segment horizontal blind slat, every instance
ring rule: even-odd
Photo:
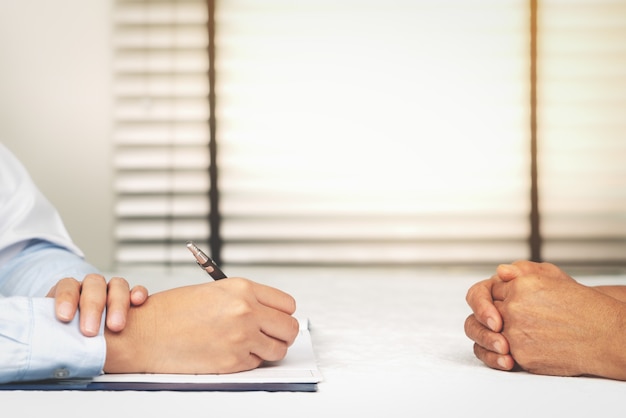
[[[204,217],[209,215],[209,206],[205,195],[193,195],[179,194],[175,195],[119,196],[115,206],[115,213],[119,218],[126,217],[135,217],[139,219],[155,217],[168,218],[178,216],[184,217],[187,216]]]
[[[139,145],[151,146],[174,145],[208,145],[209,139],[209,130],[208,125],[204,122],[180,121],[162,121],[144,122],[140,121],[128,122],[122,122],[118,121],[113,136],[115,145],[130,145],[134,146]]]
[[[258,245],[248,243],[224,244],[223,255],[230,264],[250,264],[254,265],[277,264],[289,264],[322,265],[327,264],[350,265],[391,264],[450,265],[470,265],[480,263],[498,264],[505,260],[515,260],[520,254],[527,252],[526,243],[502,241],[488,243],[474,242],[443,242],[384,243],[372,241],[364,243],[360,242],[349,245],[342,243],[323,243],[307,242],[280,244],[265,243]]]

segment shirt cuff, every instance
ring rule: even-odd
[[[93,337],[86,337],[80,332],[79,327],[78,314],[70,323],[63,323],[56,319],[54,312],[54,299],[48,298],[34,298],[29,300],[31,311],[31,324],[32,328],[30,357],[22,380],[58,379],[77,378],[90,378],[101,374],[105,362],[106,350],[105,338],[102,332]]]

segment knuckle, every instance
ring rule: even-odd
[[[474,355],[478,358],[482,360],[483,356],[483,351],[484,351],[481,346],[480,346],[476,343],[473,344],[473,349]]]
[[[68,277],[61,279],[60,282],[61,283],[67,284],[72,286],[79,285],[80,283],[79,281],[72,277]]]
[[[288,305],[289,303],[288,312],[291,314],[295,312],[297,308],[297,304],[295,298],[290,295],[286,295],[288,296]]]
[[[483,347],[491,346],[493,342],[493,332],[482,326],[478,327],[475,327],[475,341]]]
[[[242,352],[234,352],[221,356],[218,363],[214,367],[214,372],[220,374],[233,373],[253,369],[261,365],[264,360],[248,352]]]
[[[542,264],[541,262],[541,271],[545,274],[556,274],[561,271],[560,270],[557,266],[551,263],[547,262],[543,262]]]
[[[238,318],[250,316],[253,312],[253,308],[250,303],[246,300],[242,299],[238,299],[231,302],[230,311],[233,316]]]
[[[85,277],[84,281],[105,282],[104,276],[103,276],[99,274],[89,274]]]
[[[288,350],[288,346],[285,342],[278,340],[274,339],[270,339],[267,343],[265,358],[264,360],[271,361],[277,361],[283,359],[287,354]]]
[[[291,339],[295,339],[297,336],[300,330],[300,324],[298,320],[294,317],[290,317],[291,319],[291,327],[293,335],[292,336],[293,338]]]
[[[246,279],[242,278],[235,277],[228,280],[232,286],[236,288],[241,291],[250,291],[248,290],[252,288],[252,282]]]
[[[477,291],[479,284],[473,284],[468,290],[466,294],[466,302],[471,305],[472,303],[476,298]]]
[[[285,328],[287,332],[285,336],[285,340],[284,342],[288,345],[286,346],[291,346],[297,337],[299,333],[300,327],[298,320],[292,317],[290,317],[290,321],[289,322],[286,326]]]
[[[241,365],[242,359],[235,353],[231,353],[233,354],[223,356],[216,369],[217,374],[227,373],[231,373],[236,372],[241,370]]]
[[[77,293],[81,290],[80,289],[81,283],[74,278],[68,277],[69,278],[64,278],[60,280],[56,286],[56,290],[57,294],[65,295]]]
[[[467,336],[470,337],[472,334],[471,329],[472,331],[472,323],[475,319],[474,315],[472,314],[467,317],[464,323],[464,331]]]
[[[283,342],[277,341],[274,343],[274,347],[272,351],[274,355],[273,361],[274,359],[274,361],[283,359],[287,354],[288,350],[288,345]]]
[[[129,288],[129,284],[127,280],[121,277],[112,277],[109,281],[108,285],[109,287],[114,286],[121,286],[127,288]]]
[[[498,359],[499,355],[496,354],[487,350],[483,347],[478,344],[474,344],[473,350],[476,357],[490,368],[499,369],[503,369],[498,363]]]
[[[106,282],[105,278],[101,275],[97,274],[89,274],[83,279],[82,286],[106,286]]]
[[[473,351],[475,356],[484,363],[491,367],[492,367],[492,363],[491,363],[489,358],[489,354],[485,348],[481,346],[477,343],[476,342],[473,346]]]
[[[467,337],[469,338],[481,347],[490,347],[494,346],[498,334],[490,330],[478,322],[473,315],[466,319],[464,328]]]
[[[246,358],[242,359],[238,362],[238,368],[237,366],[238,371],[243,370],[250,370],[258,367],[262,364],[264,360],[256,355],[248,354],[247,353]]]

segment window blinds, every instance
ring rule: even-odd
[[[217,135],[223,248],[222,259],[229,264],[326,264],[381,263],[442,264],[495,263],[529,256],[530,169],[529,118],[529,2],[515,0],[475,2],[454,1],[341,1],[232,0],[216,2]],[[190,238],[208,246],[209,191],[207,14],[205,1],[116,1],[115,6],[115,123],[118,263],[189,263],[183,242]],[[541,0],[538,9],[538,142],[540,223],[543,259],[559,263],[623,263],[626,240],[626,189],[624,125],[626,33],[623,1],[575,1]]]
[[[528,2],[494,0],[478,2],[451,1],[343,1],[231,0],[216,2],[217,139],[219,143],[220,197],[222,216],[223,259],[226,263],[271,264],[364,264],[494,263],[528,257],[530,166],[529,123]]]
[[[116,259],[117,264],[189,262],[189,255],[184,246],[185,240],[192,239],[202,244],[207,242],[210,231],[208,220],[209,206],[207,195],[209,188],[208,170],[209,114],[208,102],[207,9],[204,1],[131,1],[117,0],[114,6],[114,81],[115,107],[113,137],[116,148],[114,164],[116,173],[115,188],[117,199],[115,210],[117,221],[115,236],[117,242]]]
[[[626,1],[609,0],[564,2],[556,0],[542,0],[540,4],[538,29],[539,35],[538,66],[539,79],[538,112],[539,164],[541,227],[544,239],[543,250],[544,259],[559,263],[625,263],[626,257],[626,106]]]

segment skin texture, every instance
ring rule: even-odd
[[[47,297],[55,298],[55,313],[58,319],[63,322],[72,321],[78,310],[79,316],[80,329],[84,336],[94,336],[98,334],[102,315],[106,307],[106,327],[116,332],[123,330],[126,324],[127,317],[130,306],[138,306],[144,303],[148,297],[148,290],[142,286],[136,286],[130,289],[127,281],[119,277],[114,277],[107,283],[104,277],[98,274],[89,274],[80,282],[73,278],[65,278],[61,280],[48,292]]]
[[[474,343],[474,354],[490,367],[503,370],[512,370],[518,367],[531,373],[564,376],[592,375],[626,381],[626,353],[623,349],[626,343],[626,287],[620,286],[591,287],[580,284],[556,266],[548,263],[535,263],[519,260],[511,265],[499,265],[493,277],[476,283],[468,290],[466,299],[473,312],[465,321],[465,333]]]
[[[104,369],[107,373],[192,373],[200,374],[229,373],[257,368],[264,360],[273,361],[282,359],[298,334],[299,322],[292,316],[296,308],[295,300],[289,295],[279,290],[241,278],[229,278],[223,280],[197,285],[180,287],[151,295],[143,305],[130,308],[126,326],[122,332],[104,331],[107,344],[107,356]]]

